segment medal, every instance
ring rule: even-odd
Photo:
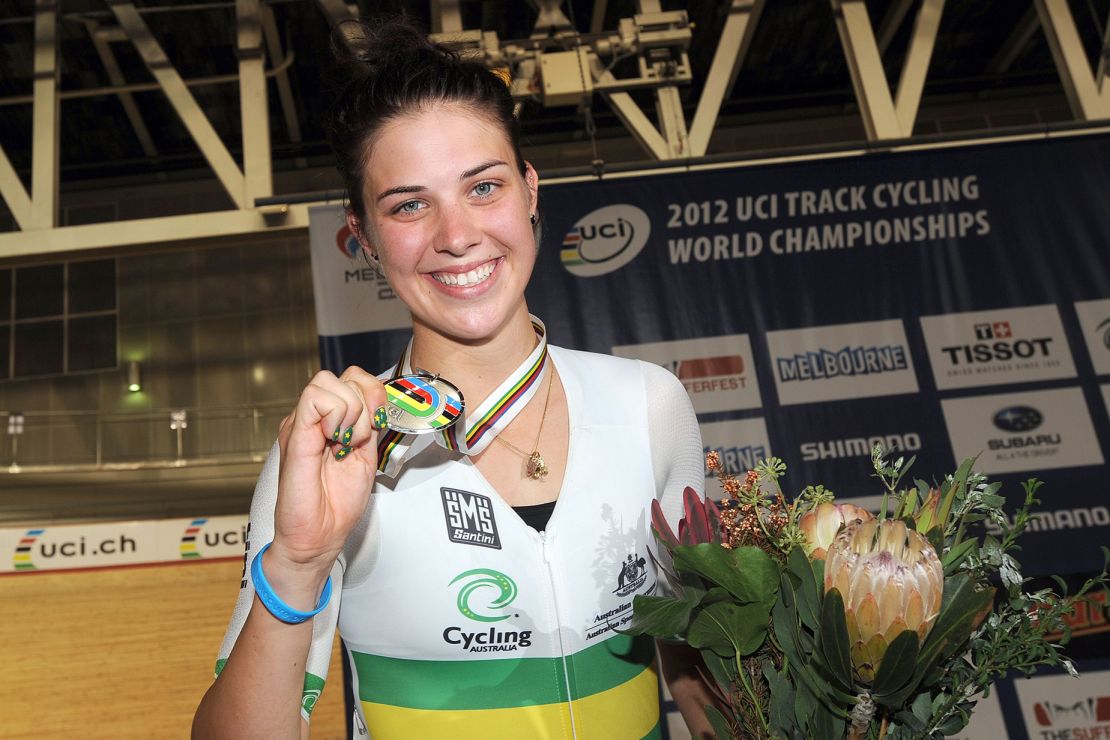
[[[422,434],[446,430],[461,418],[464,407],[463,395],[456,386],[435,374],[418,371],[393,378],[384,383],[387,397],[386,413],[388,427],[395,431],[408,434]]]

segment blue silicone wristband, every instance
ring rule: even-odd
[[[298,624],[310,619],[323,610],[328,603],[332,593],[332,582],[330,574],[326,581],[318,603],[315,609],[307,612],[294,609],[286,604],[273,590],[265,576],[262,567],[262,556],[273,543],[267,543],[259,551],[253,560],[251,566],[251,575],[255,591],[260,600],[270,613],[283,622],[290,624]]]

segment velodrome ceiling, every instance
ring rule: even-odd
[[[63,187],[112,177],[162,178],[206,167],[199,151],[159,89],[132,92],[146,134],[138,131],[111,86],[154,82],[134,47],[123,38],[110,39],[115,22],[106,0],[60,0],[61,179]],[[787,120],[821,111],[851,111],[855,98],[829,0],[768,0],[733,90],[721,109],[721,122]],[[990,96],[1060,95],[1060,109],[1068,108],[1044,33],[1037,26],[1032,0],[948,0],[925,85],[923,110],[940,101],[983,99]],[[194,95],[233,154],[239,156],[242,138],[238,102],[235,9],[233,1],[136,0],[134,4],[185,80],[226,76],[224,81],[191,87]],[[286,62],[292,107],[285,107],[270,83],[270,127],[275,171],[324,163],[328,155],[319,124],[327,93],[320,77],[329,57],[329,25],[320,0],[267,0]],[[0,0],[0,144],[26,182],[29,177],[32,146],[32,69],[34,0]],[[689,51],[694,81],[681,89],[683,106],[693,111],[730,5],[722,0],[684,3],[662,0],[662,10],[687,9],[694,28]],[[501,40],[526,39],[532,32],[538,10],[525,0],[462,0],[463,27],[496,31]],[[871,0],[867,9],[878,34],[891,30],[883,58],[888,79],[896,81],[910,38],[915,1]],[[584,115],[573,106],[550,108],[528,103],[523,114],[525,143],[546,144],[581,141],[585,135]],[[635,0],[611,0],[598,6],[591,0],[576,0],[561,7],[580,32],[588,33],[593,23],[608,31],[636,13]],[[1089,59],[1097,67],[1110,0],[1068,0]],[[428,0],[357,0],[362,15],[403,11],[428,28],[431,20]],[[593,105],[599,138],[627,136],[622,125],[598,97]],[[113,76],[94,40],[99,32],[119,69]],[[643,109],[651,110],[650,94],[640,93]],[[910,11],[900,24],[891,21],[909,7]],[[85,97],[66,97],[77,90]]]

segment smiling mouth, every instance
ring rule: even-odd
[[[485,282],[493,272],[496,267],[498,260],[494,259],[466,273],[435,272],[431,273],[431,277],[444,285],[462,287],[474,286]]]

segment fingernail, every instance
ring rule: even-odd
[[[332,436],[334,443],[339,441],[342,428],[340,423],[336,428]]]
[[[349,426],[343,434],[341,439],[339,440],[341,444],[345,446],[349,445],[353,437],[353,426]]]
[[[336,460],[340,461],[348,456],[352,450],[352,447],[345,445],[336,452],[334,456]]]
[[[382,430],[387,427],[388,419],[385,406],[380,406],[375,410],[373,417],[372,425],[375,430]]]

